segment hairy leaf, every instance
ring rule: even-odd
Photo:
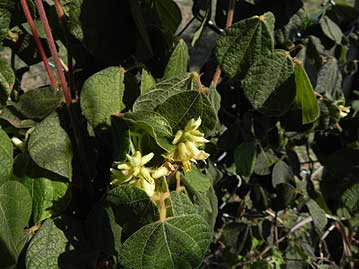
[[[0,127],[0,185],[5,182],[9,179],[12,173],[13,163],[13,147],[12,143],[10,139],[4,130]]]
[[[121,251],[121,259],[125,268],[178,268],[194,268],[200,265],[210,242],[210,235],[207,224],[202,218],[197,215],[188,215],[168,218],[165,222],[158,222],[147,225],[143,227],[126,240]]]
[[[311,216],[312,216],[315,227],[320,231],[322,231],[325,227],[327,223],[327,218],[325,214],[325,212],[314,200],[310,199],[306,204]]]
[[[93,128],[101,128],[111,125],[111,115],[121,112],[125,107],[122,99],[124,92],[124,80],[125,70],[118,67],[109,67],[93,75],[85,81],[81,92],[80,99],[81,108],[86,118]]]
[[[253,62],[261,56],[270,55],[274,48],[274,39],[273,35],[275,19],[272,13],[268,12],[261,16],[256,16],[246,19],[234,24],[231,28],[226,29],[220,38],[218,39],[216,49],[215,51],[218,63],[220,64],[224,72],[231,78],[235,77],[237,75],[244,76],[246,71]]]
[[[287,183],[291,182],[294,178],[294,175],[291,169],[284,161],[280,160],[274,165],[272,173],[272,183],[273,187],[275,187],[280,184],[283,183]]]
[[[14,72],[11,67],[5,60],[1,59],[0,60],[0,104],[5,102],[8,98],[14,85],[15,81],[15,76]],[[0,25],[1,23],[1,16],[0,18]],[[1,29],[0,31],[0,37],[1,35]]]
[[[154,138],[157,144],[166,151],[170,151],[173,147],[171,143],[172,135],[173,137],[172,129],[166,118],[155,112],[148,112],[142,111],[144,112],[131,112],[125,114],[124,120],[128,122],[133,130],[141,131],[142,130],[144,131]]]
[[[287,80],[288,80],[294,71],[293,64],[292,60],[288,52],[280,50],[276,50],[272,55],[268,56],[262,56],[257,59],[249,69],[246,76],[243,81],[244,92],[246,96],[252,105],[256,109],[262,107],[265,102],[274,91],[274,90],[278,88]]]
[[[243,143],[236,147],[234,154],[234,158],[236,166],[236,170],[237,172],[240,176],[249,177],[253,172],[256,161],[257,150],[256,149],[256,143],[252,142],[246,142],[248,143]]]
[[[5,267],[6,268],[15,265],[18,256],[23,248],[26,238],[24,230],[27,226],[31,215],[31,197],[27,189],[21,183],[14,181],[8,181],[0,186],[0,251],[1,255],[0,264],[1,268]]]
[[[188,215],[197,214],[197,211],[195,207],[186,193],[173,191],[172,193],[171,191],[171,200],[172,212],[173,216],[177,216]]]
[[[55,222],[51,219],[47,219],[43,224],[41,228],[35,235],[31,241],[27,250],[26,255],[26,268],[31,269],[52,269],[59,268],[59,257],[61,254],[71,250],[74,248],[69,242],[64,232],[56,226]]]
[[[344,36],[343,33],[337,24],[331,20],[328,16],[324,16],[320,21],[320,24],[321,28],[325,35],[338,44],[340,44],[343,37]]]
[[[169,60],[165,70],[164,78],[167,79],[173,77],[182,73],[186,73],[189,65],[189,55],[188,48],[184,40],[180,38],[180,40],[173,52]]]
[[[46,117],[54,111],[60,105],[63,100],[63,96],[62,91],[58,90],[54,90],[51,86],[45,87],[28,91],[21,95],[18,102],[14,104],[15,109],[22,115],[27,118],[31,119],[40,120]]]
[[[32,214],[33,222],[37,223],[58,214],[65,209],[70,201],[69,199],[69,195],[67,195],[69,188],[69,183],[51,180],[46,178],[38,178],[24,177],[23,183],[29,190],[32,197]]]
[[[156,86],[156,81],[152,76],[147,70],[143,68],[142,70],[141,77],[141,95],[143,95],[147,93],[148,91]]]
[[[32,159],[34,160],[37,165],[41,167],[71,180],[72,176],[72,155],[73,157],[71,141],[65,130],[61,127],[59,118],[57,114],[53,113],[36,126],[34,130],[31,134],[28,143],[28,150]]]

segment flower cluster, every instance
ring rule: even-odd
[[[180,130],[176,133],[175,137],[172,142],[177,147],[163,156],[172,162],[181,162],[185,171],[189,171],[191,168],[191,163],[196,163],[197,160],[206,160],[210,155],[204,151],[198,148],[209,142],[208,140],[204,138],[204,134],[198,130],[198,129],[201,124],[201,119],[200,116],[197,120],[191,119],[186,125],[184,130]]]
[[[209,154],[199,148],[209,141],[204,138],[204,134],[198,130],[202,120],[199,117],[197,120],[191,119],[187,124],[184,129],[177,132],[172,142],[175,147],[173,150],[163,155],[166,159],[166,162],[161,166],[155,169],[150,168],[146,166],[154,156],[152,152],[143,156],[141,152],[137,151],[132,155],[126,154],[127,158],[126,162],[117,163],[117,169],[111,169],[113,180],[110,185],[117,185],[125,183],[133,184],[137,187],[142,189],[151,197],[155,194],[156,179],[168,176],[171,172],[175,170],[173,163],[182,163],[184,171],[189,171],[192,164],[199,160],[205,161],[208,158]]]

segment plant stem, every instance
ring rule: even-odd
[[[231,27],[233,23],[234,12],[235,2],[237,1],[233,0],[229,0],[229,5],[227,14],[226,27],[227,28]],[[222,71],[220,65],[218,65],[216,71],[212,80],[212,84],[215,88],[218,84],[219,80],[221,76]]]
[[[61,86],[65,99],[67,107],[70,107],[72,102],[71,94],[69,90],[65,76],[61,66],[60,58],[59,58],[55,43],[49,24],[45,11],[42,1],[43,0],[35,0],[36,5],[46,34],[50,51],[54,61],[58,76],[60,80]]]
[[[47,56],[43,47],[39,36],[36,29],[31,13],[27,4],[26,0],[21,0],[21,5],[28,23],[30,28],[41,57],[46,71],[50,80],[51,86],[55,89],[56,89],[58,85],[49,65]]]

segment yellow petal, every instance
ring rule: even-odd
[[[152,152],[142,157],[140,164],[142,166],[146,164],[154,157],[154,152],[153,154]]]
[[[180,130],[176,133],[175,137],[172,142],[173,145],[178,144],[178,143],[182,137],[183,133],[183,132],[184,131]]]
[[[160,167],[156,169],[152,172],[152,178],[156,179],[166,176],[170,173],[170,171],[167,167],[163,166]]]

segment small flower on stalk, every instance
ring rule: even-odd
[[[153,158],[154,154],[150,153],[142,157],[142,153],[137,150],[133,156],[127,154],[127,162],[118,164],[117,167],[118,170],[112,169],[111,170],[114,180],[110,183],[113,185],[120,184],[128,182],[144,190],[149,196],[153,195],[155,188],[155,182],[151,175],[150,168],[144,166]]]
[[[209,142],[208,140],[204,138],[204,134],[198,130],[198,129],[201,124],[201,119],[200,116],[197,120],[191,119],[187,124],[183,130],[178,130],[172,143],[177,147],[172,151],[165,154],[165,157],[171,161],[177,162],[181,162],[183,166],[185,171],[191,170],[191,163],[196,163],[196,161],[200,160],[204,161],[208,158],[209,154],[204,151],[198,148]]]
[[[350,107],[348,106],[339,105],[338,107],[341,119],[342,118],[343,118],[347,116],[350,112]]]

